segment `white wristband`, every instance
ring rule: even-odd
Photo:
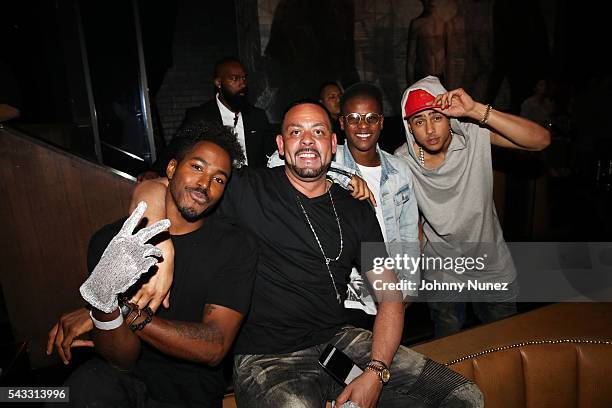
[[[94,318],[91,309],[89,313],[95,327],[101,330],[111,330],[115,329],[119,327],[123,324],[124,320],[122,315],[120,312],[119,314],[116,318],[110,321],[100,321]]]

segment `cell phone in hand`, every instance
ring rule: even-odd
[[[345,386],[351,382],[364,371],[358,366],[343,352],[334,346],[329,344],[319,358],[319,363],[325,370],[329,374],[342,385]]]

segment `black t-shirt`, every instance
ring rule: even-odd
[[[259,246],[259,256],[251,309],[235,346],[236,354],[275,354],[292,352],[328,341],[346,321],[347,316],[343,306],[339,304],[322,254],[297,199],[303,204],[327,257],[334,259],[340,251],[340,235],[329,194],[310,199],[296,190],[290,183],[282,166],[271,169],[245,169],[234,174],[220,205],[218,212],[233,219],[257,238]],[[382,242],[383,238],[374,212],[368,203],[353,199],[348,192],[334,184],[330,190],[340,221],[343,240],[341,259],[329,265],[340,294],[345,298],[348,278],[353,265],[360,266],[361,242]],[[370,259],[362,270],[372,270],[372,259]]]
[[[255,240],[247,232],[217,217],[210,217],[205,220],[202,228],[190,233],[171,237],[175,250],[175,268],[169,308],[160,307],[157,316],[170,320],[202,322],[205,304],[215,304],[230,308],[246,315],[250,305],[257,255]],[[146,384],[149,396],[159,401],[178,403],[185,406],[191,404],[207,407],[218,407],[226,389],[221,366],[211,367],[175,358],[164,354],[143,342],[141,355],[133,372]],[[91,239],[88,254],[88,268],[92,271],[112,237],[120,230],[123,220],[101,228]]]

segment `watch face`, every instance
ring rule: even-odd
[[[131,308],[126,304],[120,306],[121,312],[122,315],[124,319],[128,316],[131,310]]]
[[[380,377],[383,383],[386,384],[390,379],[390,371],[387,369],[383,369],[380,373]]]

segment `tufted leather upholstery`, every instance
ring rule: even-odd
[[[608,344],[552,343],[519,346],[489,353],[450,365],[451,368],[476,382],[484,394],[487,407],[553,407],[557,408],[570,407],[612,407],[612,342]]]
[[[486,407],[499,408],[529,407],[538,408],[582,407],[587,408],[612,408],[612,304],[560,304],[548,306],[537,310],[420,345],[415,349],[445,364],[476,382],[484,394]]]

